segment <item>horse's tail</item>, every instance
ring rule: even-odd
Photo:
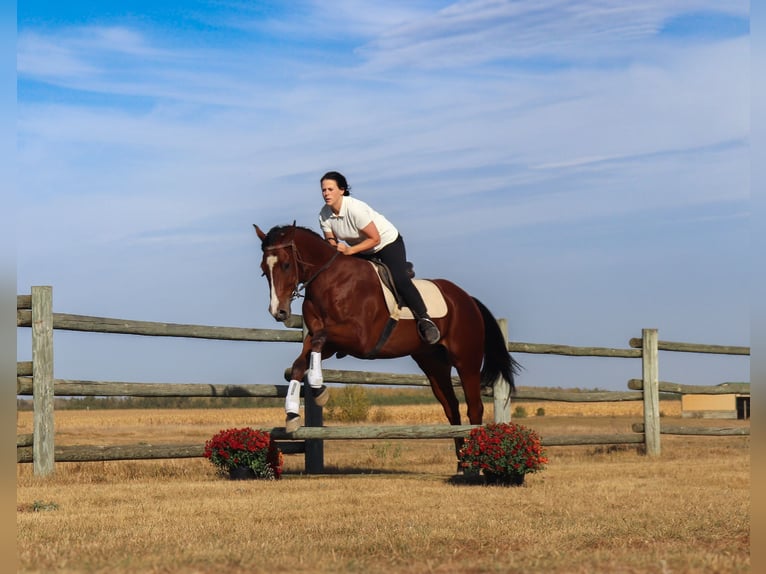
[[[508,352],[505,337],[495,318],[486,306],[474,297],[474,300],[481,312],[483,320],[485,333],[485,342],[484,359],[481,371],[481,387],[491,387],[500,376],[509,383],[511,392],[515,392],[514,375],[519,374],[521,366]]]

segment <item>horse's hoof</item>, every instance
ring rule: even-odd
[[[286,417],[285,426],[285,431],[288,433],[293,433],[301,427],[301,420],[300,415],[293,413],[288,413]]]
[[[312,393],[316,405],[322,407],[328,402],[330,393],[328,388],[324,385],[320,386],[322,387],[316,389],[312,388]]]

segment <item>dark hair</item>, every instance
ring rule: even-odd
[[[340,173],[336,171],[330,171],[323,175],[320,180],[320,183],[325,180],[329,179],[335,181],[339,189],[344,190],[344,196],[349,196],[351,187],[348,184],[346,178]]]

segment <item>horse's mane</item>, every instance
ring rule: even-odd
[[[314,236],[321,241],[324,242],[323,238],[316,232],[310,228],[293,225],[278,225],[270,229],[267,234],[265,239],[262,243],[262,249],[281,243],[284,239],[285,235],[292,230],[298,231],[299,230]]]

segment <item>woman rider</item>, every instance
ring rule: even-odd
[[[325,204],[319,213],[319,223],[327,241],[344,255],[374,256],[379,259],[389,268],[396,288],[417,320],[418,331],[422,339],[429,344],[436,344],[441,337],[439,329],[429,317],[424,301],[408,274],[405,245],[403,239],[394,225],[364,202],[350,196],[350,188],[345,177],[337,171],[331,171],[322,176],[320,183]]]

